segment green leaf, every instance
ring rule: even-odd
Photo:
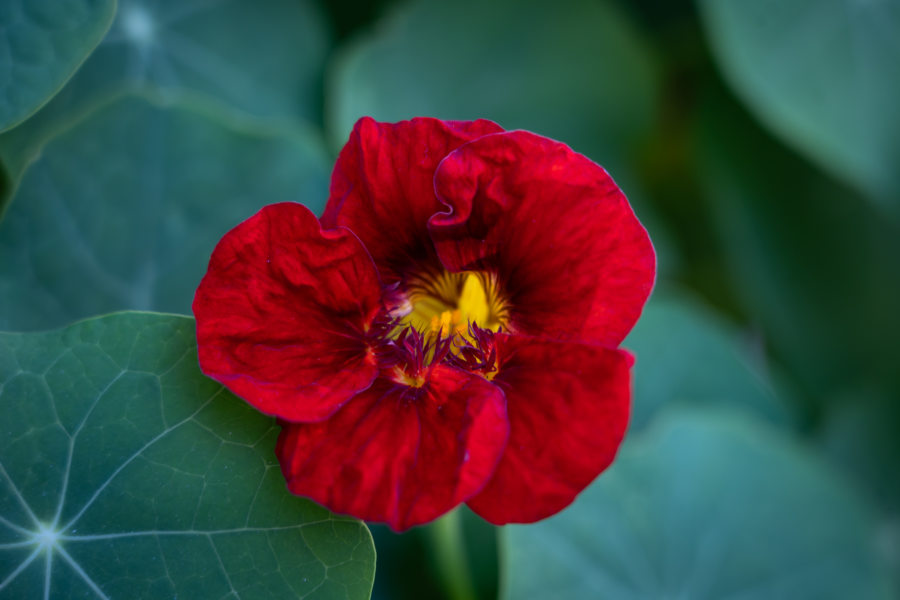
[[[896,367],[896,343],[900,335],[900,222],[884,218],[883,212],[837,182],[814,169],[768,137],[734,103],[714,94],[703,103],[698,149],[707,206],[717,225],[734,289],[744,311],[762,329],[767,346],[797,380],[809,398],[818,402],[874,382],[895,395],[900,388],[900,372]]]
[[[0,598],[51,597],[150,598],[368,598],[374,575],[375,551],[367,527],[357,520],[336,516],[309,501],[288,494],[273,452],[278,426],[198,371],[193,319],[145,313],[121,313],[78,323],[62,330],[32,334],[0,334]]]
[[[900,152],[900,58],[900,4],[890,1],[822,0],[699,0],[707,32],[722,70],[734,89],[763,122],[788,143],[840,177],[895,207],[900,194],[900,172],[897,168],[897,157]]]
[[[174,99],[196,94],[238,117],[254,117],[289,128],[297,121],[318,122],[321,106],[321,70],[329,44],[327,30],[315,4],[308,0],[265,0],[254,2],[231,0],[120,0],[117,18],[105,39],[64,90],[25,126],[0,138],[0,155],[17,175],[46,139],[109,96],[132,88]]]
[[[116,5],[115,0],[5,0],[0,6],[0,72],[0,132],[13,127],[25,119],[54,96],[98,44],[108,29],[115,13]]]
[[[881,510],[882,523],[879,533],[879,546],[892,569],[896,588],[900,591],[900,480],[897,476],[897,458],[900,454],[900,407],[895,396],[863,388],[838,399],[827,411],[818,435],[818,440],[826,456],[842,469],[848,478],[861,485]]]
[[[630,23],[607,2],[564,0],[550,4],[536,0],[503,0],[496,2],[426,0],[404,6],[390,21],[343,54],[331,74],[329,123],[332,143],[337,146],[345,141],[354,122],[364,114],[389,122],[423,115],[447,119],[489,118],[508,128],[523,128],[561,140],[608,167],[618,180],[639,139],[651,129],[657,97],[657,72],[649,50]]]
[[[740,413],[677,412],[625,446],[616,462],[563,513],[535,525],[506,527],[501,535],[504,599],[663,598],[769,600],[794,598],[885,600],[891,597],[888,574],[872,548],[873,523],[867,507],[847,486],[808,451]]]
[[[129,96],[105,107],[50,142],[28,170],[0,227],[0,329],[28,330],[59,326],[79,318],[122,309],[146,309],[189,313],[194,291],[204,272],[210,255],[220,236],[266,204],[281,201],[301,201],[317,212],[327,199],[327,161],[318,141],[295,136],[246,132],[185,105],[164,109],[145,99]]]
[[[873,498],[896,520],[900,523],[900,478],[896,477],[897,459],[900,453],[900,406],[894,397],[868,389],[861,389],[835,403],[826,414],[819,433],[819,439],[826,454],[844,469],[848,476],[866,485]],[[900,560],[898,560],[898,573],[900,573]]]
[[[716,315],[712,309],[688,298],[657,293],[652,296],[635,328],[623,344],[637,357],[633,372],[634,386],[634,401],[630,430],[637,431],[646,426],[659,410],[671,405],[712,406],[730,406],[745,409],[774,423],[785,424],[792,422],[793,418],[786,406],[777,399],[768,382],[767,374],[750,353],[750,348],[742,345],[737,331]]]

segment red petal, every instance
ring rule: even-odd
[[[508,429],[502,391],[484,379],[446,366],[435,366],[428,381],[422,388],[411,388],[382,377],[326,421],[313,424],[285,424],[276,449],[289,488],[293,493],[311,498],[333,511],[372,521],[384,522],[397,531],[432,520],[453,508],[479,490],[492,473],[506,442]]]
[[[587,344],[550,341],[500,334],[495,337],[500,367],[493,382],[505,391],[510,425],[509,442],[493,477],[481,492],[467,502],[474,511],[492,523],[533,522],[554,514],[570,504],[578,493],[612,462],[626,431],[630,407],[630,355],[624,351]]]
[[[362,335],[381,307],[381,289],[375,267],[359,240],[346,229],[322,230],[314,214],[301,204],[283,203],[268,206],[227,233],[213,252],[209,267],[195,295],[193,310],[196,318],[199,358],[202,370],[261,411],[290,420],[315,421],[326,417],[356,393],[370,386],[378,371]]]
[[[499,126],[489,121],[443,121],[431,118],[421,118],[395,123],[379,123],[366,116],[357,122],[348,142],[341,151],[332,176],[330,197],[322,218],[324,226],[342,225],[349,228],[361,239],[372,256],[384,281],[389,284],[398,281],[412,269],[439,266],[427,230],[427,219],[443,208],[434,195],[434,171],[445,156],[463,144],[484,135],[501,131]]]
[[[582,340],[617,346],[634,325],[651,290],[655,275],[655,255],[646,232],[637,220],[627,200],[603,168],[558,142],[520,130],[481,137],[450,154],[440,165],[435,176],[435,193],[452,210],[434,216],[428,226],[442,263],[451,271],[482,270],[496,273],[510,304],[509,330],[530,335]]]

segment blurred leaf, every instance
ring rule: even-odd
[[[882,200],[897,205],[900,198],[900,172],[897,158],[900,154],[900,40],[900,4],[894,1],[820,0],[699,0],[708,35],[721,67],[736,91],[767,126],[801,151],[843,179],[853,183]]]
[[[0,101],[0,132],[12,127],[25,119],[51,98],[66,82],[97,45],[110,26],[116,9],[116,0],[5,0],[0,6]]]
[[[183,598],[368,598],[374,573],[375,553],[370,534],[362,522],[334,515],[311,502],[288,494],[273,452],[278,426],[198,371],[193,319],[144,313],[123,313],[77,323],[65,329],[40,334],[0,334],[0,408],[2,468],[0,472],[0,595],[5,598],[46,597]]]
[[[63,91],[25,126],[0,139],[0,156],[17,175],[46,139],[103,100],[126,89],[144,90],[171,99],[187,94],[200,96],[239,116],[251,115],[290,126],[294,120],[318,121],[321,108],[321,70],[329,42],[320,14],[312,2],[301,0],[264,0],[256,3],[239,0],[120,0],[117,18],[106,38]]]
[[[702,406],[728,405],[745,409],[774,423],[785,424],[793,420],[784,404],[780,403],[769,386],[765,373],[751,354],[749,344],[742,345],[737,332],[713,313],[712,309],[685,298],[657,293],[649,301],[641,318],[623,345],[635,354],[636,360],[633,373],[634,387],[634,403],[630,429],[636,431],[645,427],[659,410],[673,404]]]
[[[889,599],[889,577],[872,548],[872,522],[866,507],[846,486],[807,451],[740,413],[676,412],[624,448],[614,466],[577,499],[574,505],[559,515],[534,525],[506,527],[501,536],[505,599],[666,598],[767,600],[804,598],[829,599]]]
[[[821,402],[865,381],[879,382],[888,389],[900,390],[900,374],[896,367],[896,345],[900,330],[900,225],[847,189],[813,169],[767,137],[734,103],[714,94],[703,105],[699,149],[709,210],[715,216],[733,284],[745,311],[760,325],[773,349],[810,396]]]
[[[410,5],[343,54],[332,70],[328,109],[331,140],[336,147],[345,141],[355,121],[364,114],[388,122],[419,116],[432,116],[445,119],[489,118],[508,128],[523,128],[561,140],[603,164],[619,179],[636,144],[652,128],[657,90],[657,72],[648,48],[628,21],[607,2],[504,0],[493,2],[427,0]]]
[[[225,232],[266,204],[281,201],[302,201],[318,212],[327,197],[327,163],[316,140],[243,131],[185,106],[163,109],[143,98],[127,97],[106,106],[47,144],[40,158],[27,171],[0,227],[0,329],[28,330],[59,326],[78,318],[127,308],[189,313],[192,298],[216,242]]]
[[[900,480],[897,476],[898,460],[900,456],[900,408],[896,397],[880,392],[862,389],[834,403],[826,413],[818,438],[827,457],[842,469],[847,477],[862,485],[881,509],[882,519],[879,532],[879,546],[892,568],[896,586],[900,591]]]
[[[551,3],[534,0],[461,1],[421,0],[403,4],[367,35],[345,48],[328,68],[326,122],[332,148],[341,148],[357,119],[365,115],[390,122],[421,116],[460,120],[488,118],[508,129],[523,128],[561,141],[603,165],[623,189],[660,248],[660,272],[670,273],[679,266],[664,223],[655,217],[642,200],[644,183],[637,173],[636,161],[657,120],[660,72],[649,44],[614,3],[603,0],[563,0]]]
[[[883,393],[861,390],[838,402],[828,411],[820,433],[820,438],[827,454],[843,467],[849,477],[867,485],[873,499],[900,519],[900,480],[897,476],[897,461],[900,456],[900,405],[895,397],[889,397]]]

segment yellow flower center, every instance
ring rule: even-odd
[[[508,318],[506,302],[499,293],[495,276],[482,272],[471,272],[451,273],[446,271],[439,274],[422,276],[413,279],[408,283],[407,294],[412,309],[402,320],[403,326],[410,326],[425,334],[439,334],[443,337],[459,335],[469,339],[469,324],[475,324],[481,328],[496,331],[505,326]]]

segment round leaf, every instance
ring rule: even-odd
[[[112,22],[116,7],[115,0],[5,0],[0,6],[0,101],[0,131],[10,128],[25,119],[51,98],[66,82],[101,40]]]
[[[900,149],[900,55],[900,4],[892,1],[820,0],[699,0],[709,39],[727,79],[763,122],[786,141],[840,177],[883,200],[895,204],[900,196],[900,171],[896,168]]]
[[[605,165],[618,177],[625,159],[640,137],[650,129],[654,114],[657,86],[656,71],[648,49],[629,22],[608,3],[567,0],[550,4],[536,0],[504,0],[497,2],[427,0],[405,6],[383,27],[344,53],[334,66],[329,105],[332,140],[335,145],[343,144],[354,122],[364,114],[387,122],[425,115],[448,119],[489,118],[506,128],[525,128],[563,141]]]
[[[291,128],[296,120],[317,121],[321,108],[321,66],[329,45],[325,25],[314,3],[307,0],[262,0],[257,2],[202,0],[120,0],[116,19],[100,46],[55,99],[20,129],[0,138],[0,155],[16,175],[48,137],[110,95],[136,89],[174,99],[195,94],[238,117],[254,116]]]
[[[327,160],[316,141],[297,137],[249,133],[182,106],[163,109],[144,99],[128,96],[104,108],[50,142],[24,177],[0,227],[0,329],[26,330],[58,326],[82,317],[123,309],[148,309],[189,313],[192,297],[216,243],[224,233],[267,203],[298,200],[319,211],[327,196]]]
[[[373,582],[375,554],[370,534],[363,522],[336,516],[309,501],[288,494],[273,452],[278,426],[198,371],[193,319],[144,313],[122,313],[78,323],[62,330],[33,334],[0,334],[0,597],[201,598],[368,598]]]
[[[535,525],[507,527],[502,533],[505,599],[657,598],[770,600],[802,598],[833,599],[890,599],[888,574],[872,548],[873,525],[867,508],[842,481],[806,451],[740,413],[677,413],[645,433],[645,437],[626,445],[616,463],[565,512]]]
[[[753,361],[748,348],[742,346],[736,332],[714,314],[712,309],[685,297],[667,296],[658,293],[652,296],[636,326],[623,345],[635,354],[636,360],[633,371],[634,403],[630,426],[631,432],[644,428],[659,410],[673,404],[698,406],[725,405],[746,409],[775,423],[783,424],[792,421],[789,411],[774,395],[761,368]]]

